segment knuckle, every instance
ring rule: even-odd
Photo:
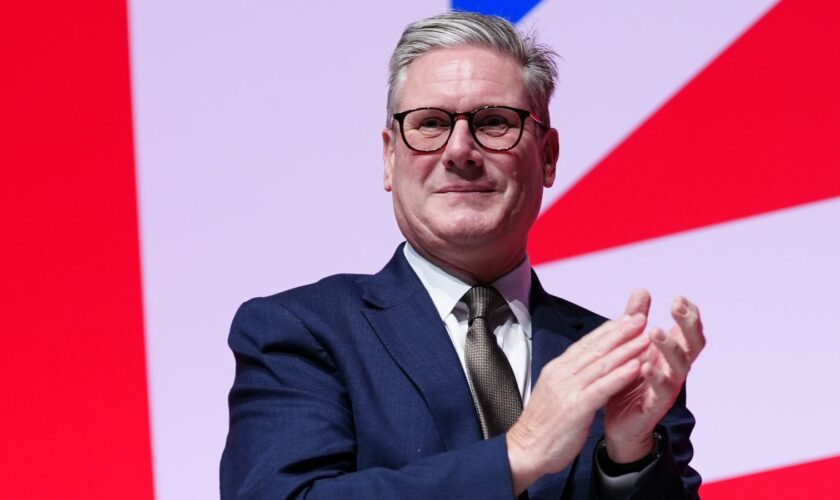
[[[598,343],[589,339],[584,339],[579,342],[580,353],[585,353],[595,358],[600,358],[603,354],[603,350],[598,344]]]
[[[589,338],[585,338],[581,340],[576,344],[580,351],[587,352],[591,350],[591,342],[592,342]]]
[[[601,360],[596,363],[596,373],[601,377],[607,375],[610,371],[610,364],[603,360]]]
[[[700,319],[698,315],[693,313],[689,313],[688,318],[689,323],[692,327],[693,328],[697,329],[701,326]]]
[[[583,354],[586,350],[581,344],[582,341],[578,341],[578,342],[569,347],[562,355],[556,358],[561,361],[569,360],[577,358]]]
[[[660,370],[653,373],[652,377],[654,382],[658,385],[664,385],[668,382],[668,378],[665,373]]]

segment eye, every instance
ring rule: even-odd
[[[425,117],[417,124],[417,128],[418,128],[424,131],[439,131],[442,129],[447,129],[449,126],[449,120],[442,118],[438,116],[428,116],[430,117]]]
[[[475,115],[474,121],[474,125],[477,131],[483,134],[497,136],[505,134],[512,128],[518,127],[519,116],[514,113],[511,113],[504,109],[489,109]]]
[[[506,127],[510,126],[506,118],[498,115],[489,115],[491,116],[482,117],[482,121],[478,125],[479,127],[486,128]]]
[[[436,137],[448,133],[451,126],[449,115],[440,110],[434,109],[418,109],[408,114],[405,118],[404,127],[407,132],[413,134],[420,134],[427,137]]]

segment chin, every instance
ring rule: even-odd
[[[450,223],[436,231],[441,240],[454,244],[458,244],[466,246],[474,246],[489,243],[499,239],[503,232],[499,225],[489,224],[483,224],[479,221],[474,220],[469,223],[458,223],[454,224]]]

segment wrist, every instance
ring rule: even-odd
[[[653,432],[654,446],[653,450],[648,454],[638,459],[631,462],[616,462],[611,459],[608,454],[605,442],[600,443],[596,451],[596,461],[598,466],[605,475],[611,477],[616,477],[631,473],[636,473],[641,472],[650,465],[654,463],[661,456],[662,450],[662,439],[659,433]]]
[[[641,460],[650,455],[656,450],[656,440],[652,432],[643,438],[630,440],[616,439],[606,435],[604,441],[606,453],[611,461],[619,464],[635,462]]]
[[[534,483],[543,475],[538,462],[529,451],[533,448],[525,444],[512,428],[505,436],[512,482],[515,495],[518,496]]]

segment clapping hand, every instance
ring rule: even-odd
[[[607,453],[611,460],[625,463],[635,461],[649,454],[653,447],[653,430],[671,407],[679,394],[692,364],[697,358],[706,343],[698,308],[684,297],[676,297],[670,311],[676,324],[667,332],[657,327],[649,331],[650,344],[645,352],[640,356],[641,368],[639,377],[625,388],[610,398],[605,407],[605,438]],[[645,290],[635,290],[629,300],[624,315],[642,314],[647,317],[651,301],[650,294]]]

